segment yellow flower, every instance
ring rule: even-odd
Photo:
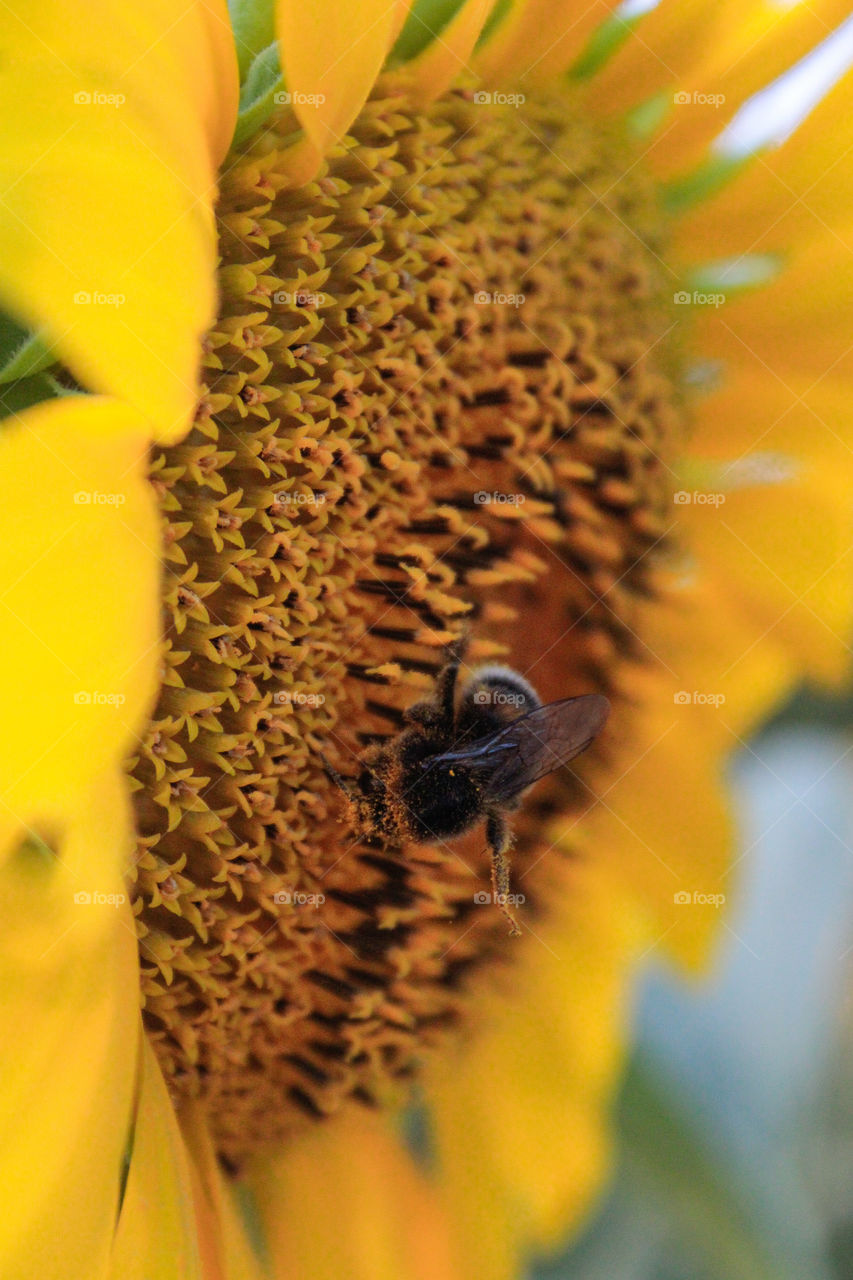
[[[234,4],[116,6],[103,0],[81,21],[46,2],[5,24],[0,232],[3,530],[0,953],[6,999],[0,1088],[6,1201],[0,1269],[8,1277],[511,1277],[528,1251],[554,1246],[583,1218],[608,1168],[606,1115],[628,1037],[630,986],[638,960],[657,946],[695,970],[707,962],[732,843],[720,762],[800,680],[845,677],[850,623],[849,260],[844,196],[850,83],[842,78],[813,110],[746,144],[741,104],[813,48],[844,15],[842,5],[682,4],[571,7],[550,3],[424,5]],[[513,871],[527,937],[517,945],[475,895],[487,867],[479,837],[399,851],[372,847],[345,833],[320,752],[342,767],[431,687],[444,647],[465,626],[476,657],[508,653],[547,698],[604,688],[615,703],[609,733],[568,783],[551,779],[520,812]],[[404,1140],[400,1076],[415,1074],[428,1143]]]

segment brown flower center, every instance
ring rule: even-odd
[[[146,1022],[173,1092],[205,1099],[222,1153],[236,1160],[261,1138],[275,1140],[301,1116],[329,1112],[351,1095],[368,1100],[387,1078],[410,1072],[424,1046],[465,1007],[465,971],[516,946],[497,908],[474,901],[490,885],[483,832],[459,842],[396,848],[364,841],[343,824],[341,797],[323,773],[321,751],[348,774],[365,747],[399,731],[402,711],[430,691],[446,643],[464,627],[474,638],[469,663],[501,654],[526,674],[546,700],[611,687],[615,665],[633,646],[638,598],[648,593],[669,490],[665,462],[678,447],[681,431],[657,262],[662,232],[653,185],[639,174],[618,134],[594,127],[564,98],[501,108],[459,91],[417,116],[397,97],[376,97],[315,181],[293,190],[281,161],[295,122],[285,114],[225,167],[220,202],[222,315],[205,341],[206,384],[192,434],[159,454],[152,469],[165,520],[166,655],[160,703],[133,768],[140,845],[137,885]],[[579,807],[581,795],[556,776],[536,790],[516,820],[515,876],[536,860],[545,816]],[[522,916],[538,911],[535,873],[525,880]]]

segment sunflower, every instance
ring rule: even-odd
[[[512,1277],[529,1250],[553,1247],[582,1219],[608,1171],[607,1113],[628,1038],[632,973],[654,947],[695,971],[706,964],[726,891],[731,832],[721,771],[726,755],[804,676],[832,685],[846,676],[850,620],[849,269],[844,202],[850,86],[828,41],[843,5],[457,3],[263,4],[118,5],[97,0],[84,26],[59,4],[40,3],[5,22],[0,276],[3,486],[3,771],[0,965],[4,980],[2,1272],[8,1277]],[[481,838],[393,849],[348,828],[323,755],[344,772],[431,690],[449,644],[465,633],[471,664],[500,658],[527,674],[545,699],[604,690],[614,705],[608,732],[569,774],[544,781],[518,815],[511,873],[525,938],[513,940],[490,898]],[[792,112],[790,70],[818,58],[822,89]],[[765,125],[749,127],[773,78]]]

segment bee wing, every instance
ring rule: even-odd
[[[587,748],[603,727],[609,714],[610,704],[603,695],[592,694],[565,699],[544,705],[513,721],[502,729],[478,739],[462,750],[443,754],[435,758],[435,763],[459,763],[476,773],[486,801],[509,801],[539,779],[564,765]]]

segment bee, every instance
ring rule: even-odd
[[[518,809],[524,794],[536,781],[566,764],[589,746],[605,724],[611,707],[604,695],[590,694],[543,704],[532,685],[518,672],[504,665],[483,665],[459,680],[466,643],[464,639],[449,648],[446,663],[438,675],[431,696],[413,705],[404,713],[404,727],[391,741],[373,748],[361,759],[362,769],[356,777],[343,777],[324,760],[325,772],[346,795],[354,828],[362,835],[400,843],[437,843],[466,833],[484,819],[491,858],[492,897],[509,921],[512,936],[521,932],[510,904],[510,868],[508,856],[514,841],[507,814]]]

